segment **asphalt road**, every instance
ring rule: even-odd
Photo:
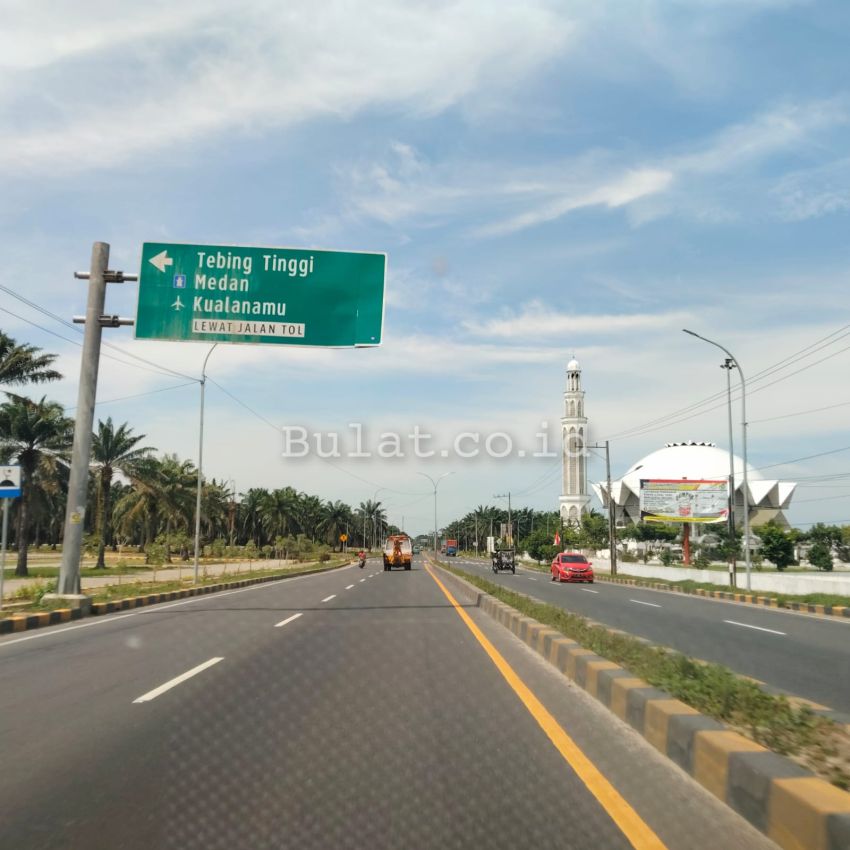
[[[757,679],[775,689],[799,696],[844,714],[850,714],[850,620],[820,617],[603,582],[584,584],[551,583],[548,573],[519,568],[516,575],[505,573],[494,574],[487,561],[457,558],[456,565],[549,603],[701,659],[721,663],[740,673]]]
[[[592,781],[578,759],[568,760],[542,729],[539,715],[523,702],[480,639],[417,559],[414,571],[385,573],[375,564],[205,596],[1,639],[0,647],[0,847],[27,850],[50,848],[120,849],[387,848],[663,848],[697,850],[717,847],[765,850],[774,846],[653,750],[633,732],[477,609],[464,609],[480,632],[603,777]],[[623,826],[624,806],[633,812],[643,831]]]

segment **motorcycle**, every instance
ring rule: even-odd
[[[362,556],[359,560],[359,568],[363,569],[364,568],[366,563],[366,558]]]

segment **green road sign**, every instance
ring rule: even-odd
[[[381,344],[386,254],[295,249],[153,243],[143,243],[135,335],[139,339],[344,347]]]

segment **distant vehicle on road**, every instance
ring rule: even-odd
[[[457,556],[457,540],[447,539],[445,547],[445,554],[448,556]]]
[[[420,554],[420,547],[416,545],[414,545],[412,550],[414,555],[419,554]]]
[[[552,581],[581,582],[594,583],[594,575],[591,562],[582,554],[565,552],[557,554],[551,563],[551,575]]]
[[[411,570],[412,566],[412,557],[413,551],[412,542],[408,535],[404,534],[392,535],[387,538],[384,548],[383,555],[384,570],[389,571],[394,567],[402,567],[406,570]]]

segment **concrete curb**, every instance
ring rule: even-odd
[[[636,677],[626,669],[595,654],[555,630],[523,614],[434,563],[442,578],[457,594],[484,611],[643,736],[652,745],[785,850],[848,850],[850,846],[850,795],[787,759],[774,753]]]
[[[259,584],[284,580],[301,576],[333,571],[348,566],[353,562],[329,568],[305,570],[295,572],[278,574],[211,585],[206,585],[177,590],[132,597],[127,597],[111,601],[92,603],[90,614],[96,616],[143,607],[163,602],[176,600]],[[64,608],[51,611],[12,615],[6,618],[0,619],[0,635],[24,631],[81,619],[85,614],[83,608]]]
[[[595,577],[597,581],[641,587],[668,592],[706,597],[747,604],[751,604],[783,610],[789,610],[826,616],[833,616],[850,618],[850,606],[835,606],[798,602],[789,602],[780,606],[775,598],[759,596],[749,593],[735,593],[724,591],[715,591],[698,588],[694,589],[688,589],[647,580],[613,577],[597,573]]]

